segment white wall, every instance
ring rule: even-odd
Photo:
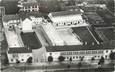
[[[8,57],[9,63],[16,63],[16,59],[18,59],[21,63],[24,62],[26,62],[29,57],[32,57],[32,53],[18,53],[18,57],[14,58],[13,55],[14,54],[8,54]],[[11,61],[12,58],[13,61]],[[23,61],[22,60],[23,58]]]

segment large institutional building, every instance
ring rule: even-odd
[[[31,61],[35,62],[48,61],[48,57],[52,55],[53,61],[58,61],[59,56],[61,56],[65,57],[66,62],[67,61],[71,59],[76,61],[81,59],[82,58],[89,60],[92,58],[99,59],[102,57],[106,58],[104,59],[109,59],[109,56],[111,52],[115,52],[115,47],[113,46],[105,46],[101,43],[100,42],[95,35],[96,35],[96,33],[100,33],[101,37],[102,37],[102,32],[99,32],[101,30],[97,29],[96,28],[96,32],[95,34],[92,32],[90,23],[86,22],[86,20],[82,17],[83,13],[78,10],[79,11],[69,11],[53,12],[48,14],[49,20],[51,21],[49,21],[43,17],[40,17],[36,15],[34,16],[28,14],[28,16],[23,17],[25,18],[20,17],[20,15],[5,15],[3,18],[3,23],[5,34],[7,40],[8,46],[7,56],[8,56],[9,63],[16,63],[17,61],[23,63],[23,62],[27,62],[28,58],[32,57],[34,59]],[[34,10],[34,11],[38,11],[39,9],[39,7],[35,4],[33,4],[37,6],[24,7],[20,10],[30,12]],[[102,40],[105,40],[106,38],[105,39],[101,38]]]

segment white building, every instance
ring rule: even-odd
[[[38,12],[39,10],[39,3],[35,2],[29,2],[31,3],[27,2],[25,3],[20,4],[22,5],[17,5],[20,7],[20,11],[23,12]]]
[[[16,47],[12,48],[9,48],[8,52],[7,53],[9,63],[16,63],[18,61],[21,63],[26,62],[29,57],[32,57],[32,50],[29,49],[24,47]]]
[[[71,27],[75,27],[84,26],[88,26],[88,25],[85,21],[85,19],[84,21],[81,15],[83,14],[79,11],[62,11],[60,12],[55,12],[49,13],[49,15],[48,16],[55,27],[58,28]]]
[[[101,58],[102,56],[106,59],[109,59],[109,56],[111,52],[115,52],[115,48],[113,47],[109,47],[97,46],[93,46],[89,45],[91,46],[85,45],[81,45],[83,46],[79,45],[75,46],[76,45],[72,46],[56,46],[46,47],[46,61],[47,61],[49,56],[52,56],[53,57],[53,61],[60,61],[58,60],[59,56],[61,56],[65,57],[65,61],[69,61],[70,59],[70,57],[73,61],[77,60],[76,61],[81,59],[83,57],[85,61],[91,60],[93,56],[95,60],[96,58],[97,60]]]
[[[7,39],[8,47],[24,47],[24,45],[21,39],[20,40],[20,35],[18,34],[16,30],[16,25],[17,27],[20,23],[20,19],[18,15],[4,15],[3,18],[3,25],[6,38]]]
[[[22,20],[22,31],[25,32],[32,32],[33,31],[32,27],[32,23],[33,23],[30,19],[26,18],[23,22]]]
[[[8,26],[13,25],[18,25],[20,22],[21,21],[19,15],[15,14],[17,15],[4,15],[2,19],[3,19],[3,22],[6,22]]]

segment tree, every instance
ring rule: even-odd
[[[70,57],[69,61],[72,62],[72,58]]]
[[[92,63],[95,59],[93,56],[91,59],[91,61]]]
[[[78,64],[79,69],[82,65],[82,63],[80,61]]]
[[[61,56],[59,56],[58,60],[61,62],[65,60],[65,57]]]
[[[30,57],[29,57],[26,62],[28,63],[32,63],[32,59],[34,58]]]
[[[53,61],[53,57],[51,56],[48,57],[48,62],[52,62]]]
[[[109,58],[112,60],[110,61],[114,61],[115,59],[115,52],[111,52],[109,56]]]
[[[104,57],[102,56],[98,63],[98,65],[103,65],[105,61]]]

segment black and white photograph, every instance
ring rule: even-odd
[[[115,0],[0,0],[0,72],[115,72],[115,4]]]

